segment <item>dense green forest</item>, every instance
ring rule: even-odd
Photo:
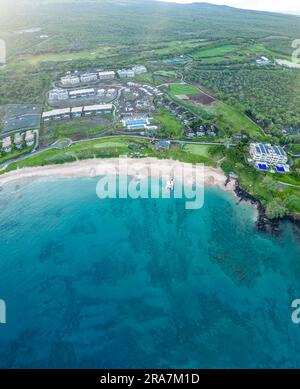
[[[184,5],[167,3],[151,0],[125,0],[121,2],[114,0],[19,0],[17,4],[7,0],[2,0],[0,19],[0,33],[7,41],[9,56],[25,52],[33,54],[52,51],[81,50],[94,48],[100,45],[132,44],[149,43],[172,40],[198,38],[213,40],[239,38],[265,39],[268,44],[276,48],[278,39],[280,43],[280,50],[286,52],[286,48],[282,49],[282,39],[290,40],[300,36],[299,17],[260,12],[241,10],[223,6],[216,6],[204,3]],[[27,33],[19,33],[32,28],[41,28],[39,35]],[[50,37],[43,42],[39,38],[40,34]]]
[[[300,35],[300,17],[271,13],[250,11],[202,3],[185,5],[167,3],[151,0],[125,0],[121,2],[114,0],[18,0],[18,8],[11,1],[3,0],[0,17],[0,37],[6,41],[8,58],[6,67],[0,69],[0,104],[13,103],[43,103],[45,94],[52,81],[68,70],[124,66],[153,59],[160,59],[178,55],[187,55],[190,59],[186,66],[176,70],[185,73],[185,80],[196,82],[205,87],[220,99],[246,113],[268,132],[279,134],[284,126],[300,126],[300,71],[272,66],[259,67],[252,65],[260,54],[273,59],[280,58],[290,59],[292,51],[292,41]],[[172,70],[162,67],[158,70]]]
[[[253,66],[242,66],[229,69],[224,67],[209,69],[206,66],[205,70],[196,64],[189,71],[187,75],[187,79],[198,82],[209,89],[213,91],[215,95],[224,100],[231,105],[234,105],[254,119],[261,126],[272,133],[279,135],[284,127],[300,127],[300,71],[286,68],[274,67],[265,68]]]

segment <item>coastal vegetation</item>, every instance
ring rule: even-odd
[[[160,127],[158,134],[164,137],[169,138],[173,138],[178,139],[182,134],[182,126],[180,122],[167,112],[162,109],[161,108],[158,114],[154,116],[154,121],[159,123]]]
[[[4,169],[0,170],[0,174],[20,168],[60,164],[93,158],[109,158],[118,157],[122,155],[138,157],[144,156],[153,157],[166,159],[170,158],[184,162],[197,163],[205,163],[211,166],[216,166],[216,161],[220,155],[215,152],[210,152],[210,147],[203,145],[182,145],[176,144],[172,145],[171,149],[163,152],[157,151],[152,143],[148,140],[137,137],[115,136],[111,136],[98,139],[77,142],[67,147],[51,149],[39,152],[31,155],[25,158],[10,164]]]
[[[300,213],[300,197],[299,182],[300,162],[299,154],[300,135],[283,136],[283,129],[290,127],[300,128],[300,71],[276,65],[275,60],[279,58],[289,60],[293,51],[291,44],[294,38],[300,35],[300,27],[298,17],[261,13],[203,4],[182,5],[148,1],[127,0],[126,6],[115,1],[88,2],[85,6],[72,0],[65,0],[72,5],[62,19],[65,2],[42,0],[37,8],[31,1],[20,2],[17,16],[8,3],[0,16],[0,37],[7,42],[8,55],[6,67],[0,67],[0,104],[18,103],[46,105],[46,95],[55,80],[68,71],[94,69],[116,69],[138,63],[146,64],[149,72],[138,76],[132,81],[160,87],[166,97],[195,116],[195,126],[203,124],[216,126],[218,130],[215,142],[220,142],[219,146],[173,144],[170,150],[159,154],[149,142],[134,137],[134,142],[147,144],[140,153],[161,158],[172,158],[190,162],[203,162],[214,166],[222,159],[221,167],[228,176],[232,171],[238,175],[240,186],[263,202],[266,207],[268,216],[272,218],[288,213]],[[74,143],[70,146],[42,151],[10,164],[6,170],[24,166],[34,166],[73,161],[78,159],[107,157],[129,154],[128,144],[133,138],[115,136],[114,143],[106,138]],[[248,144],[240,144],[235,148],[227,148],[221,145],[235,143],[235,135],[246,134],[249,140],[283,144],[289,153],[291,168],[290,174],[269,174],[257,172],[247,161]],[[69,138],[74,141],[95,138],[120,129],[113,116],[97,121],[87,119],[60,124],[42,125],[40,133],[40,146],[45,147]],[[160,107],[153,116],[153,122],[158,125],[157,137],[179,140],[184,135],[183,126],[176,116]],[[8,155],[1,155],[1,164],[15,156],[22,156],[23,151]],[[261,66],[256,62],[263,55],[270,60]]]
[[[281,218],[287,214],[300,213],[300,179],[294,182],[295,186],[290,186],[280,183],[289,177],[289,175],[280,175],[258,172],[256,169],[245,162],[245,157],[247,154],[247,145],[239,144],[237,148],[223,149],[225,158],[221,165],[224,172],[228,177],[233,171],[238,177],[238,181],[241,188],[262,202],[266,209],[267,216],[272,219]]]
[[[192,69],[187,76],[189,80],[198,82],[213,92],[215,96],[223,100],[228,104],[249,116],[255,122],[269,133],[276,136],[280,136],[285,127],[300,127],[300,70],[279,68],[271,65],[269,69],[252,66],[254,65],[236,67],[233,69],[213,66],[209,69],[194,64]]]

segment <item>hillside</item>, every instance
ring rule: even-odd
[[[300,36],[300,25],[298,16],[284,15],[244,10],[202,3],[185,5],[168,3],[151,0],[97,0],[93,1],[59,0],[20,0],[17,7],[6,0],[2,0],[4,4],[1,11],[0,20],[0,34],[7,42],[9,56],[25,51],[31,53],[43,53],[51,51],[80,50],[94,48],[99,45],[142,44],[147,44],[162,41],[197,38],[206,39],[268,38],[273,40],[285,38],[290,40]],[[47,42],[40,43],[39,34],[51,37]],[[40,28],[40,34],[26,32],[33,28]]]

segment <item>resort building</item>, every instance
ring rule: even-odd
[[[194,132],[191,128],[188,128],[186,132],[186,136],[190,138],[192,138],[196,136]]]
[[[117,72],[120,78],[132,78],[136,75],[135,74],[134,70],[130,69],[120,69],[122,70],[118,70]]]
[[[147,68],[143,65],[135,65],[132,69],[136,75],[141,75],[139,74],[147,73]]]
[[[14,143],[17,149],[22,149],[23,145],[24,137],[23,139],[23,134],[17,133],[14,136]]]
[[[289,128],[285,128],[282,132],[283,134],[287,136],[291,136],[300,135],[300,128],[296,128],[290,127]]]
[[[275,167],[277,172],[283,173],[289,171],[288,158],[286,153],[282,147],[277,145],[266,144],[258,143],[250,143],[250,151],[251,161],[255,163],[257,168],[262,171],[269,171],[269,165]]]
[[[69,95],[71,99],[77,99],[91,97],[95,95],[95,89],[93,88],[88,88],[86,89],[82,89],[74,90],[69,92]]]
[[[72,118],[78,118],[82,117],[83,112],[83,108],[82,106],[80,107],[75,107],[71,108],[71,114]]]
[[[123,126],[127,127],[128,130],[132,130],[147,129],[149,122],[149,121],[147,117],[142,117],[138,118],[134,118],[124,119],[122,122]]]
[[[113,96],[115,94],[116,90],[112,88],[108,89],[106,92],[108,97],[109,96]]]
[[[256,64],[261,65],[266,65],[270,64],[270,60],[266,57],[264,56],[262,56],[256,60]]]
[[[67,90],[61,89],[54,89],[49,91],[49,100],[52,101],[61,100],[65,100],[69,98],[69,94]]]
[[[70,119],[70,108],[65,108],[63,109],[59,109],[43,112],[42,116],[42,120],[45,122],[52,120]]]
[[[129,69],[122,69],[117,71],[118,74],[120,78],[132,78],[136,75],[141,75],[139,74],[147,73],[147,69],[145,66],[141,65],[136,65]]]
[[[257,162],[263,162],[267,163],[272,164],[280,163],[283,164],[287,163],[288,160],[287,155],[281,146],[266,144],[258,143],[252,143],[250,146],[250,154],[253,160]]]
[[[200,129],[200,127],[196,132],[196,136],[199,137],[204,137],[206,134],[204,129]]]
[[[97,115],[104,114],[108,114],[112,112],[112,108],[113,108],[112,104],[98,104],[100,105],[96,105],[86,106],[83,108],[83,111],[85,116]]]
[[[80,79],[79,76],[70,74],[70,75],[65,76],[61,78],[61,84],[65,86],[76,85],[80,83]]]
[[[4,151],[4,152],[8,153],[12,151],[12,145],[11,138],[9,137],[7,137],[2,140],[2,147]]]
[[[158,126],[156,125],[148,125],[147,128],[148,130],[153,131],[154,131],[158,129]]]
[[[27,146],[30,147],[34,145],[35,135],[34,137],[34,132],[31,130],[27,130],[29,131],[26,131],[25,137],[25,141]]]
[[[98,78],[97,73],[86,73],[81,75],[80,74],[80,79],[81,83],[86,83],[90,82],[97,81]]]
[[[155,148],[158,150],[169,150],[171,145],[171,141],[161,140],[159,141],[155,144]]]
[[[97,91],[97,95],[100,97],[104,97],[106,93],[106,90],[104,89],[98,89]]]
[[[100,80],[107,80],[114,79],[115,77],[115,72],[113,71],[103,71],[98,73],[98,76]]]

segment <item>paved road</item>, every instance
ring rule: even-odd
[[[291,184],[280,181],[277,181],[277,183],[278,183],[285,186],[297,188],[300,188],[300,185]]]

